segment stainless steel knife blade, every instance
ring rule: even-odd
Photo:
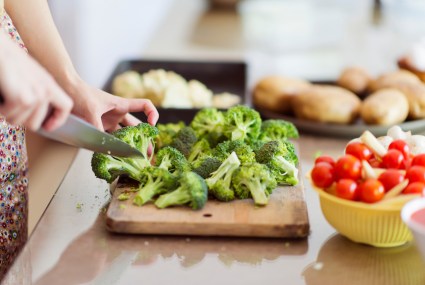
[[[125,157],[142,156],[141,152],[135,148],[107,133],[99,130],[92,125],[77,117],[71,114],[63,125],[54,131],[48,132],[42,129],[36,131],[43,136],[67,144],[78,147],[119,157]]]

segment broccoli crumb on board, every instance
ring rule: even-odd
[[[126,205],[122,204],[120,204],[119,207],[119,209],[125,209],[128,207]]]
[[[116,198],[120,201],[124,201],[129,199],[130,198],[130,194],[125,192],[123,193],[122,193]]]

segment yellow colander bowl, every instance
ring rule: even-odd
[[[412,239],[412,234],[401,218],[401,210],[404,204],[413,199],[420,196],[419,194],[399,195],[399,196],[371,204],[361,202],[345,200],[337,197],[313,186],[313,188],[319,195],[320,203],[322,211],[327,221],[342,235],[355,242],[362,243],[378,247],[392,247],[404,244]]]

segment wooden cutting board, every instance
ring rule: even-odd
[[[119,233],[146,234],[216,236],[235,236],[285,238],[297,238],[306,237],[309,233],[309,224],[302,180],[300,177],[300,183],[295,186],[278,187],[272,194],[268,204],[263,207],[256,207],[251,199],[237,200],[230,202],[221,202],[209,200],[202,210],[195,211],[187,207],[175,207],[163,209],[157,209],[152,203],[139,207],[132,204],[132,196],[127,201],[119,201],[117,198],[120,194],[129,190],[129,184],[118,183],[113,194],[107,213],[106,225],[108,230]]]

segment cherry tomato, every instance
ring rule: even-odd
[[[406,141],[399,139],[391,142],[388,148],[389,149],[395,149],[399,151],[403,154],[404,158],[408,158],[410,155],[410,149]]]
[[[411,164],[412,166],[416,165],[420,166],[424,166],[425,168],[425,153],[421,154],[419,154],[415,156],[414,157]]]
[[[348,154],[352,155],[361,160],[369,160],[373,155],[372,151],[364,144],[360,142],[354,142],[350,143],[346,146],[345,153]]]
[[[399,171],[400,170],[393,169],[389,169],[381,173],[381,174],[378,179],[383,185],[385,190],[385,192],[387,192],[393,188],[395,186],[401,183],[404,179],[404,174]]]
[[[402,162],[400,166],[400,169],[402,169],[406,170],[410,168],[412,164],[412,158],[410,157],[406,158],[402,161]]]
[[[403,191],[402,193],[405,194],[421,194],[425,193],[425,183],[419,182],[413,182],[415,183],[410,183]]]
[[[320,188],[325,188],[330,187],[335,180],[334,171],[334,169],[329,163],[325,162],[318,162],[313,168],[311,173],[311,177],[314,184],[316,186]]]
[[[359,159],[349,154],[346,154],[337,160],[335,167],[335,175],[337,180],[344,178],[355,180],[358,180],[361,176],[361,163]]]
[[[375,179],[367,179],[359,185],[359,191],[360,197],[363,202],[369,203],[373,203],[379,201],[384,197],[385,191],[384,187],[380,181]]]
[[[406,179],[410,180],[409,181],[409,183],[420,182],[425,183],[425,167],[416,165],[409,168],[406,173]]]
[[[399,169],[402,164],[404,157],[402,153],[398,150],[394,149],[390,149],[383,157],[382,159],[382,163],[383,167],[388,168]]]
[[[358,187],[357,183],[354,180],[350,179],[340,179],[336,184],[336,196],[337,196],[344,199],[351,200],[357,200],[358,196],[358,190],[357,192]]]
[[[369,159],[368,163],[374,168],[382,168],[382,162],[377,159],[373,157],[370,159]]]
[[[319,163],[320,162],[326,162],[330,164],[331,166],[335,166],[335,160],[330,156],[326,155],[322,155],[322,156],[317,157],[315,161],[315,165]]]

